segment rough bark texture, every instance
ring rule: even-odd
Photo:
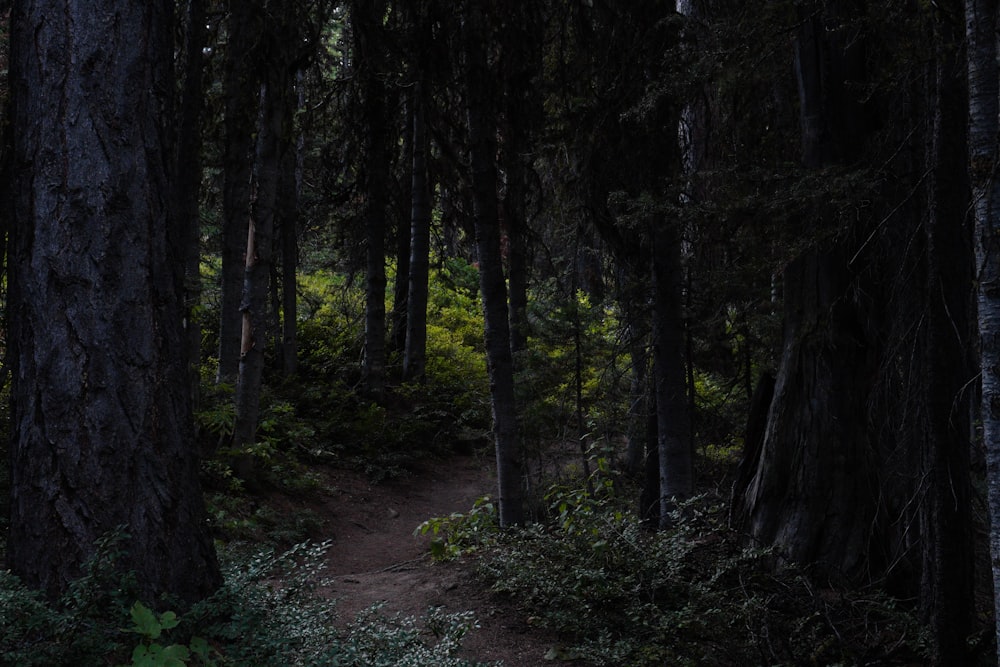
[[[859,577],[865,572],[872,542],[870,535],[879,499],[875,448],[865,419],[877,371],[877,357],[868,340],[870,314],[859,295],[846,244],[840,240],[817,244],[785,268],[785,317],[784,342],[768,422],[755,475],[741,503],[747,518],[743,527],[761,543],[775,546],[779,555],[794,562],[820,564],[830,571]],[[802,132],[802,161],[808,169],[846,163],[856,157],[864,141],[859,127],[865,115],[851,91],[864,80],[863,41],[846,29],[838,14],[846,3],[830,3],[823,11],[803,6],[796,40],[795,65],[799,85]]]
[[[11,569],[30,585],[57,597],[78,574],[100,537],[122,526],[128,532],[126,566],[136,571],[142,594],[151,602],[164,592],[191,602],[206,596],[221,582],[206,523],[199,484],[189,395],[183,355],[180,288],[168,257],[169,201],[168,165],[171,160],[162,123],[170,107],[171,3],[100,0],[85,5],[52,1],[16,3],[12,19],[15,144],[17,169],[10,300],[14,410],[11,455],[11,523],[8,556]]]
[[[480,284],[484,311],[487,362],[490,384],[498,478],[499,502],[499,519],[502,526],[521,524],[524,519],[523,496],[523,478],[514,387],[513,360],[510,345],[507,292],[502,265],[497,190],[496,147],[496,125],[489,85],[491,80],[486,52],[487,34],[480,8],[473,1],[466,5],[462,29],[466,61],[466,92],[475,232],[478,252]]]
[[[784,345],[759,462],[745,498],[748,522],[744,527],[762,544],[775,545],[780,555],[796,563],[822,563],[832,571],[856,574],[864,567],[875,507],[868,500],[876,496],[874,480],[869,477],[873,469],[865,420],[857,417],[865,414],[870,377],[874,375],[858,332],[861,326],[845,292],[849,283],[844,255],[819,248],[805,254],[785,270],[786,300]]]
[[[979,269],[978,310],[982,378],[981,415],[986,453],[988,480],[988,502],[991,519],[990,542],[992,558],[996,635],[1000,641],[1000,244],[1000,180],[995,177],[1000,105],[1000,85],[998,81],[996,26],[998,17],[996,0],[966,0],[966,17],[968,45],[969,119],[969,171],[971,179],[975,219],[976,265]]]

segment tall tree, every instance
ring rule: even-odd
[[[254,474],[248,457],[241,451],[254,442],[259,416],[259,404],[268,331],[268,296],[273,267],[274,231],[279,187],[282,167],[287,165],[282,156],[290,150],[292,99],[289,94],[297,39],[292,5],[279,0],[269,3],[270,16],[264,34],[263,52],[266,56],[260,91],[260,114],[254,168],[254,191],[252,214],[249,219],[242,300],[240,306],[242,317],[242,332],[236,396],[236,420],[233,436],[233,448],[240,453],[237,473],[250,480]]]
[[[995,633],[1000,643],[1000,180],[995,177],[998,142],[1000,103],[1000,72],[997,65],[997,40],[995,32],[998,18],[997,0],[967,0],[965,5],[968,52],[969,148],[968,168],[972,186],[976,247],[978,321],[981,359],[981,415],[986,453],[988,481],[988,503],[990,514],[990,548],[994,587]]]
[[[528,292],[531,264],[528,222],[528,197],[533,147],[532,135],[541,122],[541,95],[538,81],[542,66],[543,16],[543,3],[518,3],[509,10],[499,28],[500,58],[498,65],[502,90],[500,133],[502,138],[501,155],[503,174],[503,196],[501,202],[502,225],[506,234],[510,309],[511,346],[514,352],[526,350],[528,343]]]
[[[198,314],[201,300],[200,199],[202,172],[202,118],[205,99],[204,82],[204,53],[207,29],[205,0],[188,0],[184,28],[182,83],[181,88],[175,174],[175,202],[183,252],[184,318],[186,333],[186,348],[193,400],[197,403],[200,384],[200,365],[202,332]]]
[[[243,285],[248,222],[250,217],[251,185],[254,145],[254,133],[258,107],[259,79],[256,61],[262,26],[256,0],[230,0],[228,8],[227,38],[223,84],[225,133],[222,244],[222,254],[218,381],[235,382],[239,369],[242,329],[240,307]]]
[[[524,519],[522,456],[520,449],[508,312],[507,291],[501,258],[497,189],[495,101],[491,93],[491,75],[487,53],[490,35],[482,7],[474,0],[464,3],[462,18],[462,36],[466,67],[464,80],[466,96],[469,148],[476,243],[478,251],[480,286],[484,312],[487,365],[489,374],[499,493],[499,519],[502,526],[521,524]]]
[[[408,265],[408,289],[403,373],[405,379],[423,379],[426,363],[427,316],[429,281],[431,212],[431,200],[427,154],[429,149],[429,140],[426,124],[427,120],[424,84],[418,79],[413,91],[412,138],[412,164],[410,254]]]
[[[366,304],[364,354],[362,372],[366,388],[373,395],[381,395],[385,381],[386,349],[386,322],[385,293],[387,283],[385,261],[386,216],[390,167],[386,143],[388,117],[382,53],[385,45],[382,39],[386,9],[385,0],[353,0],[351,15],[355,66],[358,72],[361,100],[364,111],[364,137],[362,145],[365,177],[364,218],[366,265]]]
[[[184,361],[179,273],[171,263],[178,239],[170,237],[170,150],[165,123],[171,106],[172,2],[103,0],[87,4],[50,0],[16,2],[12,12],[12,71],[16,161],[15,216],[10,285],[11,358],[15,364],[11,466],[11,522],[8,558],[12,571],[52,597],[65,592],[102,535],[125,526],[126,566],[136,572],[141,593],[151,602],[166,593],[191,603],[211,593],[221,582],[199,487],[190,398]]]
[[[969,357],[972,345],[973,246],[966,213],[970,207],[967,173],[967,93],[960,50],[966,33],[955,17],[963,16],[963,1],[941,2],[930,16],[935,54],[932,71],[928,72],[930,135],[927,160],[930,173],[925,221],[926,257],[926,333],[924,337],[924,401],[926,408],[922,462],[927,488],[924,503],[921,603],[932,630],[934,659],[937,665],[963,664],[969,660],[967,642],[972,626],[974,587],[972,526],[970,461],[971,451],[970,397],[974,376]]]
[[[869,528],[875,511],[869,491],[873,471],[865,422],[856,415],[865,414],[875,370],[861,334],[867,320],[864,305],[850,298],[853,276],[846,244],[826,240],[808,249],[784,269],[785,327],[781,361],[757,473],[746,494],[747,530],[763,543],[775,545],[794,562],[822,562],[845,573],[856,573],[864,567]],[[842,20],[849,12],[842,2],[801,8],[795,55],[800,97],[803,165],[813,170],[855,160],[862,145],[860,103],[851,92],[865,80],[862,38]]]

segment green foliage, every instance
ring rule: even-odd
[[[490,496],[484,496],[477,499],[469,513],[453,513],[446,517],[431,518],[421,523],[414,531],[414,535],[432,535],[431,554],[434,559],[440,561],[451,560],[474,551],[483,545],[492,541],[498,533],[499,529],[496,507],[491,501]]]
[[[250,555],[228,554],[224,586],[212,596],[180,615],[172,611],[156,612],[134,597],[134,577],[120,572],[122,534],[104,539],[85,576],[59,601],[51,604],[8,572],[0,572],[0,664],[23,666],[126,664],[135,667],[176,667],[197,666],[256,667],[260,665],[329,667],[334,666],[408,665],[415,667],[474,667],[474,663],[456,657],[464,637],[478,625],[470,613],[445,614],[435,609],[419,621],[412,618],[386,618],[373,608],[358,617],[345,634],[335,628],[335,602],[326,593],[323,572],[328,544],[301,543],[281,553],[271,550]],[[128,628],[121,627],[124,617],[132,620]]]
[[[616,309],[595,301],[582,290],[569,297],[562,295],[554,283],[539,285],[533,292],[529,308],[534,327],[531,347],[518,358],[518,388],[524,427],[540,444],[552,439],[578,438],[578,408],[588,433],[612,432],[627,410],[628,378],[627,359],[619,353],[620,320]],[[580,361],[579,375],[580,405],[577,405],[577,357]]]
[[[445,613],[438,608],[432,608],[421,621],[411,617],[386,617],[380,613],[380,604],[361,613],[350,627],[347,635],[332,648],[326,665],[342,667],[486,667],[488,663],[475,663],[457,656],[463,638],[479,625],[471,612]]]
[[[30,589],[8,571],[0,571],[0,663],[27,667],[78,664],[103,664],[104,657],[121,653],[126,648],[126,633],[119,628],[120,619],[126,617],[131,603],[136,597],[136,583],[133,575],[122,570],[122,563],[127,535],[121,530],[99,539],[95,545],[95,552],[85,565],[84,574],[73,583],[61,599],[50,604],[38,591]]]
[[[484,559],[483,571],[497,591],[509,594],[528,610],[531,620],[569,639],[565,651],[596,665],[651,665],[822,664],[890,663],[890,658],[921,659],[919,623],[892,601],[878,596],[843,592],[816,593],[806,575],[788,569],[781,575],[767,574],[771,553],[742,547],[726,532],[723,506],[700,497],[682,505],[675,514],[672,530],[653,532],[644,529],[636,516],[624,508],[609,485],[596,498],[580,488],[554,486],[547,495],[550,522],[502,535]]]
[[[193,637],[188,644],[171,644],[164,646],[157,641],[165,631],[175,628],[180,622],[174,612],[170,611],[157,614],[137,600],[130,611],[133,625],[130,631],[140,635],[143,640],[133,649],[131,667],[186,667],[193,656],[199,660],[198,664],[209,665],[214,664],[210,656],[211,651],[207,641],[199,637]]]

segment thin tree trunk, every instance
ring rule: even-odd
[[[658,220],[653,231],[653,252],[652,269],[654,298],[652,332],[654,395],[657,419],[659,474],[660,528],[668,527],[675,501],[690,498],[694,489],[693,454],[690,445],[690,418],[686,387],[685,346],[682,300],[683,274],[679,231],[669,221]]]
[[[236,471],[241,478],[253,481],[256,475],[252,458],[245,451],[254,444],[260,411],[260,394],[262,383],[265,351],[267,346],[269,286],[272,264],[274,218],[285,123],[282,95],[284,74],[277,63],[269,68],[266,81],[261,87],[261,119],[258,135],[255,175],[256,191],[248,235],[243,293],[241,306],[242,320],[241,352],[236,393],[236,419],[233,438],[233,449],[237,452]]]
[[[281,305],[282,319],[280,368],[285,376],[295,375],[298,369],[297,312],[298,227],[301,166],[304,138],[299,134],[293,147],[290,143],[285,149],[279,182],[279,204],[277,208],[280,230],[281,266]],[[301,107],[302,90],[296,91],[289,80],[284,91],[287,120],[294,116],[295,107]],[[296,78],[301,80],[301,72],[296,72]],[[291,132],[287,132],[289,142],[292,138]]]
[[[480,286],[484,310],[487,365],[489,373],[497,465],[499,501],[499,518],[501,526],[521,524],[524,520],[522,457],[518,437],[518,421],[515,400],[513,362],[510,344],[507,293],[501,258],[497,190],[496,147],[496,125],[489,85],[491,80],[486,53],[487,32],[480,8],[474,1],[467,3],[462,29],[466,61],[466,91],[474,216],[479,265]]]
[[[205,0],[188,0],[184,49],[184,77],[179,109],[178,146],[175,171],[175,198],[183,257],[184,319],[186,334],[186,352],[193,405],[198,406],[200,395],[200,370],[202,330],[199,313],[202,289],[200,274],[200,195],[202,172],[201,151],[202,147],[201,120],[205,97],[203,83],[205,32]]]
[[[927,265],[927,308],[924,356],[926,367],[924,383],[928,425],[925,431],[923,468],[928,484],[923,508],[924,526],[921,603],[933,633],[933,660],[938,666],[964,664],[969,659],[966,639],[971,632],[974,592],[972,532],[970,466],[969,384],[972,376],[967,350],[971,349],[972,240],[965,218],[957,213],[969,210],[966,137],[967,92],[961,75],[958,51],[965,33],[949,21],[938,21],[935,30],[936,57],[929,78],[935,86],[930,98],[934,101],[929,163],[932,168],[925,230]],[[961,0],[947,2],[957,15],[964,11]]]
[[[996,636],[1000,642],[1000,179],[996,178],[1000,104],[1000,84],[998,80],[996,27],[998,18],[996,0],[966,0],[966,19],[968,47],[969,117],[969,172],[971,180],[975,221],[976,259],[978,286],[978,319],[981,361],[981,416],[986,454],[988,482],[988,502],[991,522],[990,539],[996,631]]]
[[[24,582],[53,598],[65,593],[102,537],[126,525],[124,567],[135,572],[143,600],[154,605],[166,594],[191,604],[211,593],[221,581],[202,501],[185,362],[180,275],[171,243],[169,163],[173,162],[165,113],[171,108],[172,2],[102,0],[81,4],[53,0],[15,4],[12,14],[12,83],[15,163],[31,166],[16,173],[9,311],[14,372],[11,465],[11,518],[7,556],[11,568]]]
[[[352,15],[356,55],[362,83],[366,128],[364,144],[366,181],[365,212],[366,267],[365,297],[366,301],[364,355],[362,366],[362,375],[366,390],[375,397],[381,396],[384,389],[386,357],[386,318],[385,297],[387,282],[385,264],[386,207],[389,172],[388,156],[385,149],[387,126],[385,98],[386,90],[378,69],[381,61],[379,36],[385,3],[381,0],[355,0]]]
[[[229,32],[225,58],[225,70],[223,84],[225,127],[220,325],[217,382],[235,382],[238,374],[241,351],[242,321],[240,310],[243,286],[248,223],[250,216],[251,182],[253,158],[253,135],[257,118],[259,79],[254,67],[254,47],[261,37],[256,20],[253,0],[229,0]]]
[[[400,193],[399,200],[396,205],[395,246],[396,269],[393,287],[393,301],[390,338],[392,350],[404,357],[404,377],[407,328],[408,299],[410,288],[410,269],[413,195],[412,190],[413,175],[412,170],[414,158],[413,151],[413,131],[415,107],[414,98],[416,85],[411,89],[404,114],[404,128],[401,140],[401,151],[405,174],[398,179]]]
[[[431,215],[430,189],[428,179],[427,153],[428,143],[426,128],[426,110],[422,84],[417,82],[413,97],[413,123],[412,144],[413,148],[411,196],[412,200],[409,271],[403,377],[408,380],[422,380],[425,374],[426,360],[427,320]]]

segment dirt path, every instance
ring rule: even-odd
[[[329,573],[334,580],[331,594],[338,599],[339,617],[345,625],[354,619],[357,613],[380,601],[385,603],[383,613],[419,617],[431,607],[442,607],[445,612],[474,611],[482,627],[469,635],[464,642],[466,656],[483,661],[502,661],[506,667],[527,667],[556,664],[543,658],[557,640],[529,625],[512,604],[490,593],[474,575],[472,562],[433,564],[429,557],[429,537],[413,537],[414,529],[426,519],[469,510],[477,498],[494,492],[493,458],[475,455],[431,462],[404,479],[374,485],[355,472],[331,470],[332,493],[321,506],[325,537],[334,540],[329,553]]]

